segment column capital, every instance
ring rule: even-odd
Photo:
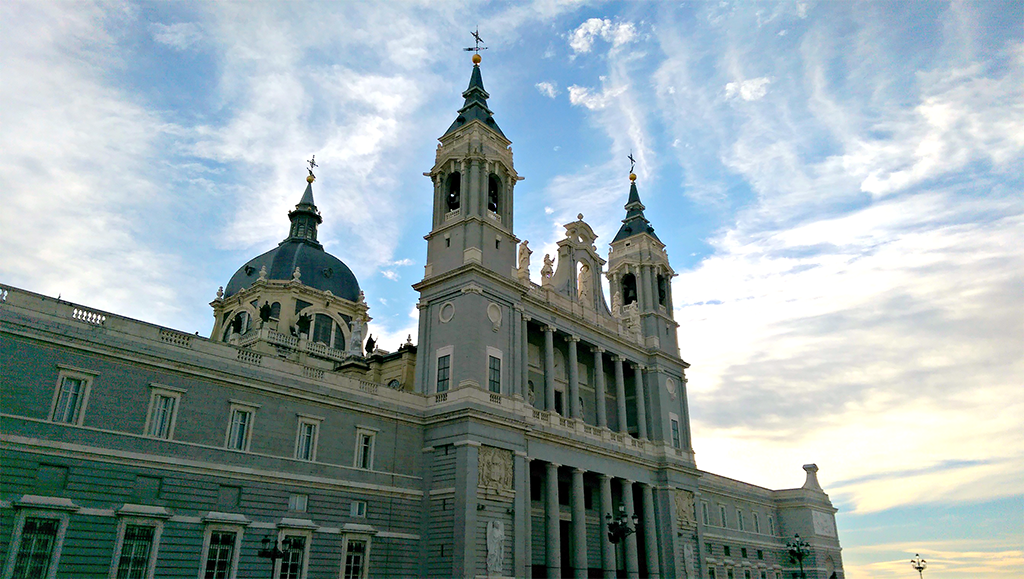
[[[611,354],[610,357],[613,362],[622,362],[623,358],[617,354]]]
[[[629,364],[630,367],[635,370],[641,370],[643,369],[643,365],[637,362],[630,361]]]
[[[557,469],[558,468],[562,466],[561,464],[550,462],[546,462],[546,467],[550,469],[551,468]]]
[[[556,328],[550,325],[544,324],[543,327],[543,331],[546,332],[554,333],[556,330]]]
[[[584,469],[578,467],[574,467],[572,470],[573,473],[578,473],[585,474],[587,471]]]
[[[599,346],[591,346],[590,348],[592,352],[596,354],[603,353],[607,350]]]
[[[615,477],[611,475],[604,473],[598,473],[598,475],[599,479],[603,481],[607,480],[609,481]]]
[[[517,303],[513,305],[513,309],[519,312],[524,312],[526,308],[522,305]]]
[[[568,334],[564,339],[568,342],[579,342],[580,340],[581,339],[577,336],[570,334]]]

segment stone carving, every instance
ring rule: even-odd
[[[627,338],[642,344],[642,334],[640,324],[639,308],[637,301],[622,307],[622,322]]]
[[[504,562],[504,548],[505,538],[504,523],[499,520],[490,520],[487,525],[487,537],[486,541],[487,549],[487,571],[489,576],[500,576],[503,574]]]
[[[501,308],[493,302],[488,305],[487,310],[488,319],[492,322],[492,331],[497,332],[501,326],[502,316]]]
[[[376,341],[370,333],[366,341],[365,348],[365,352],[367,356],[371,355],[376,349],[377,345]]]
[[[296,266],[293,272],[292,277],[292,281],[296,282],[300,282],[301,275],[300,268],[299,266]]]
[[[545,254],[544,259],[544,264],[541,270],[542,286],[549,286],[551,282],[551,278],[554,271],[554,260],[550,256],[550,254]]]
[[[513,483],[513,455],[511,451],[488,446],[480,446],[478,456],[478,487],[492,488],[501,491],[511,491]]]
[[[519,281],[523,283],[529,283],[529,277],[530,257],[533,252],[528,246],[528,240],[524,240],[519,247],[517,272]]]
[[[683,525],[688,526],[692,526],[696,524],[694,513],[694,496],[692,492],[684,490],[677,490],[675,494],[675,510],[678,521]]]
[[[617,318],[622,317],[622,302],[620,292],[616,291],[612,297],[611,311],[613,316]]]
[[[266,281],[268,273],[265,265],[264,265],[260,268],[258,280],[262,281]]]
[[[348,354],[354,356],[358,356],[362,354],[362,349],[363,343],[362,339],[363,331],[363,324],[353,319],[351,326],[351,336],[350,338]]]
[[[588,264],[584,263],[583,262],[578,273],[578,297],[581,304],[589,304],[591,295],[591,281],[590,268]]]
[[[224,293],[223,286],[220,286],[217,291],[216,294],[216,299],[218,300],[222,300],[224,296]]]

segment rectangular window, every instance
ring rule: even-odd
[[[737,518],[738,528],[741,532],[745,530],[745,526],[743,513],[739,510],[737,508]]]
[[[290,535],[285,537],[283,544],[286,548],[280,564],[280,572],[277,579],[302,579],[305,559],[305,548],[306,542],[305,537],[298,535]]]
[[[295,456],[298,460],[312,461],[316,461],[316,454],[318,439],[318,428],[321,419],[310,417],[300,417],[298,423]]]
[[[674,448],[681,448],[681,444],[679,424],[678,420],[672,418],[671,423],[671,429],[672,443]]]
[[[742,547],[741,550],[741,555],[743,558],[747,558],[748,555],[746,547]]]
[[[78,378],[65,377],[62,381],[53,415],[53,421],[72,424],[77,424],[81,402],[85,388],[85,380]]]
[[[213,531],[210,535],[210,539],[204,573],[204,579],[232,579],[235,556],[235,546],[238,532],[230,531]]]
[[[761,533],[760,529],[759,516],[756,512],[752,514],[753,519],[754,531],[756,533]]]
[[[375,440],[375,433],[359,430],[357,433],[357,441],[355,467],[369,470],[373,468],[373,464]]]
[[[705,526],[710,526],[708,505],[705,501],[701,504],[702,516],[702,521]]]
[[[153,437],[167,439],[171,438],[172,428],[176,408],[177,398],[160,393],[155,393],[151,402],[150,418],[149,427],[147,434]]]
[[[773,536],[775,535],[774,522],[773,518],[770,515],[768,518],[769,534]]]
[[[760,571],[760,579],[767,579],[767,575],[766,571],[762,571],[764,570]]]
[[[448,390],[450,385],[450,355],[442,355],[437,360],[437,392],[444,392]]]
[[[757,553],[757,559],[762,560],[763,560],[764,556],[763,555],[763,550],[757,550],[756,555]]]
[[[723,552],[724,556],[731,556],[731,550],[730,546],[726,545],[727,546],[723,546]]]
[[[490,392],[501,394],[501,359],[494,356],[489,356],[489,375],[488,382]]]
[[[732,569],[728,569],[727,572],[727,579],[734,579],[734,572]]]
[[[366,576],[367,566],[366,556],[367,554],[367,541],[359,539],[348,539],[346,546],[343,579],[362,579]]]
[[[26,517],[24,523],[13,571],[12,577],[16,579],[27,578],[44,578],[48,576],[52,561],[60,523],[59,519],[53,519],[33,517]]]
[[[306,512],[308,504],[308,495],[304,494],[294,494],[289,497],[289,510],[301,512]]]
[[[716,579],[716,573],[714,568],[709,566],[708,571],[708,578],[711,579]]]
[[[713,554],[713,548],[711,543],[705,543],[706,551],[709,555]]]
[[[245,451],[249,451],[250,432],[254,411],[250,409],[240,408],[233,408],[231,413],[227,443],[227,448],[234,450]]]
[[[750,570],[745,570],[744,573],[744,579],[751,579],[751,574]]]
[[[726,507],[720,504],[720,521],[722,527],[727,527],[727,520]]]
[[[125,528],[117,569],[117,579],[142,579],[148,577],[155,528],[151,526],[127,524]]]
[[[355,517],[366,517],[366,502],[357,500],[351,502],[350,507],[350,516]],[[443,510],[446,505],[442,505]]]

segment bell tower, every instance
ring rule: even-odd
[[[677,326],[673,313],[671,279],[676,275],[670,266],[665,247],[644,215],[645,207],[640,200],[636,184],[636,174],[630,173],[630,193],[625,207],[626,215],[619,230],[610,244],[608,274],[609,283],[614,309],[620,309],[621,315],[638,319],[644,345],[678,357]]]
[[[516,239],[513,233],[513,189],[520,179],[513,166],[511,143],[499,128],[487,103],[489,96],[483,85],[479,54],[475,54],[469,87],[462,93],[465,101],[454,122],[440,138],[433,168],[423,175],[431,178],[433,185],[433,215],[431,232],[427,235],[428,251],[425,278],[436,276],[474,262],[502,276],[514,278]]]

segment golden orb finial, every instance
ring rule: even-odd
[[[308,176],[307,175],[306,182],[310,184],[314,182],[315,178],[312,174]]]
[[[481,56],[478,54],[474,54],[472,58],[473,63],[479,65],[482,60]]]
[[[629,178],[631,182],[635,182],[636,178],[637,180],[637,175],[634,173],[630,173]]]

